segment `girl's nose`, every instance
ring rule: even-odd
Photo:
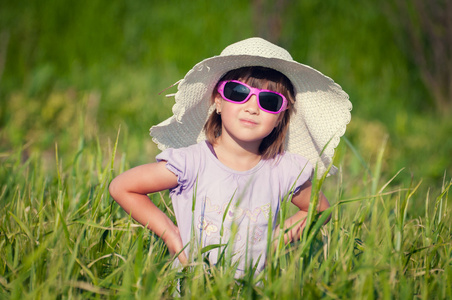
[[[244,102],[245,107],[245,111],[246,111],[252,114],[257,114],[259,111],[258,100],[256,95],[251,95],[250,99],[245,103]]]

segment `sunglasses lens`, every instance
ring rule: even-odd
[[[282,107],[283,103],[283,99],[280,95],[270,92],[262,92],[260,93],[259,94],[259,102],[262,108],[272,112],[277,112]]]
[[[247,87],[239,83],[235,82],[229,82],[225,84],[224,89],[224,96],[228,99],[232,101],[240,102],[244,101],[247,97],[249,95],[250,91]]]

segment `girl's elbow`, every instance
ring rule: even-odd
[[[322,198],[320,210],[321,213],[326,210],[330,208],[330,204],[324,195],[322,195]],[[330,221],[331,217],[331,213],[329,213],[327,218],[324,224],[326,224]]]
[[[332,215],[331,211],[328,215],[328,216],[325,222],[323,223],[326,224],[330,221]],[[325,208],[324,210],[325,210],[329,208],[330,208],[329,202],[328,204]]]
[[[110,183],[109,188],[109,192],[112,198],[116,201],[120,197],[121,191],[120,183],[118,182],[117,178],[114,178]]]
[[[323,223],[326,224],[331,220],[331,215],[333,214],[330,213],[327,218],[325,222]]]

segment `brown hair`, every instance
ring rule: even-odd
[[[264,159],[274,158],[277,154],[284,152],[285,148],[285,139],[291,116],[294,110],[294,105],[295,99],[293,86],[289,79],[283,74],[273,69],[262,67],[253,66],[251,67],[244,67],[227,72],[219,81],[230,80],[239,80],[244,82],[253,87],[269,89],[280,93],[284,95],[288,101],[287,109],[283,113],[284,115],[279,123],[268,136],[263,139],[259,148],[260,153]],[[208,141],[213,145],[217,138],[221,135],[222,125],[221,116],[213,112],[209,117],[204,127],[205,133]],[[218,83],[211,96],[211,103],[213,104],[218,93],[217,89]]]

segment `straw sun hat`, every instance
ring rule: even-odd
[[[230,70],[248,66],[260,66],[274,69],[282,73],[289,78],[295,88],[295,114],[291,117],[288,133],[286,139],[286,151],[299,154],[307,159],[318,168],[318,176],[322,175],[327,169],[331,163],[335,148],[338,144],[351,118],[352,105],[346,93],[333,80],[312,68],[294,61],[289,53],[284,49],[261,38],[250,38],[230,45],[223,50],[220,55],[206,59],[195,65],[178,84],[178,90],[175,96],[175,103],[172,110],[174,115],[168,119],[150,129],[150,134],[160,150],[185,147],[206,139],[202,128],[215,107],[209,103],[214,88],[221,77]],[[335,174],[337,170],[333,165],[328,174]]]

